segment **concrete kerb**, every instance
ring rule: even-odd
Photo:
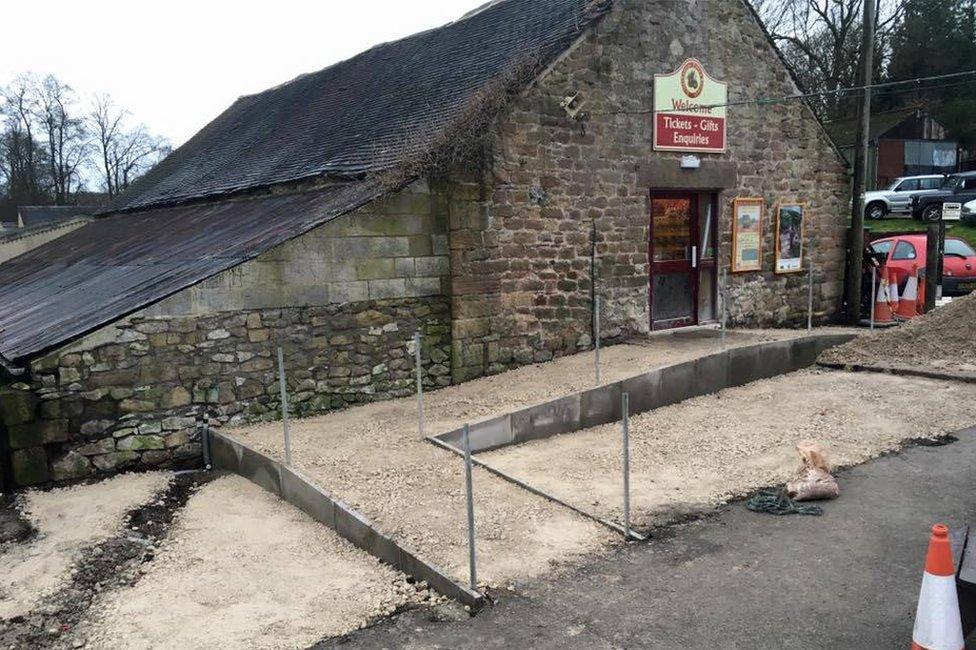
[[[817,362],[818,366],[830,369],[844,370],[851,372],[869,372],[931,379],[949,381],[953,381],[976,384],[976,375],[961,373],[953,374],[906,368],[837,363]]]
[[[485,596],[450,578],[445,572],[421,559],[415,552],[380,531],[370,520],[347,505],[333,498],[302,474],[218,432],[210,431],[211,455],[214,468],[229,471],[240,475],[279,497],[335,531],[342,537],[380,560],[420,581],[425,581],[434,589],[443,595],[456,600],[476,611],[486,604]]]
[[[549,401],[469,425],[470,445],[473,454],[620,421],[620,395],[625,392],[630,396],[629,414],[633,415],[702,395],[795,371],[813,365],[821,352],[855,338],[853,334],[813,334],[794,339],[763,343],[727,349],[688,361],[655,369],[643,374]],[[594,515],[541,490],[474,457],[474,463],[503,479],[623,534],[623,526]],[[426,436],[427,441],[461,456],[461,428],[436,435]],[[632,532],[634,539],[644,539]]]

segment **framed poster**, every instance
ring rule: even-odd
[[[775,273],[779,274],[794,273],[802,271],[803,252],[803,243],[805,227],[805,203],[792,203],[784,202],[776,205],[776,249],[774,267]]]
[[[732,242],[732,258],[731,269],[732,273],[760,271],[762,267],[762,220],[764,205],[763,199],[747,197],[733,199]]]

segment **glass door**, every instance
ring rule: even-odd
[[[698,323],[698,299],[699,225],[698,198],[696,194],[656,193],[651,196],[650,255],[651,262],[650,283],[651,329],[662,329],[694,325]]]

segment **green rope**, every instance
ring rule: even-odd
[[[820,506],[812,505],[802,505],[792,500],[787,494],[785,490],[764,490],[746,501],[746,506],[750,511],[778,515],[797,514],[819,516],[823,514],[823,510]]]

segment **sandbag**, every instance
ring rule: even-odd
[[[809,442],[802,442],[797,445],[797,449],[802,461],[802,465],[796,477],[787,483],[786,490],[791,499],[798,501],[833,499],[839,497],[839,487],[835,479],[829,472],[830,468],[826,450],[821,444]]]

